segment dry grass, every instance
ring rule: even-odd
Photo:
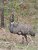
[[[30,41],[29,37],[28,40],[30,42],[29,45],[26,46],[25,40],[26,41],[24,38],[24,44],[21,44],[22,40],[22,36],[21,36],[14,34],[9,33],[11,32],[6,32],[5,29],[0,29],[0,50],[31,50],[29,49],[34,50],[38,50],[38,37],[37,33],[34,39],[32,36],[32,40],[35,42]]]

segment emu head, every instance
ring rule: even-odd
[[[10,22],[14,22],[14,16],[13,11],[10,17]]]

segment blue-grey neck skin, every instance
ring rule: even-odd
[[[13,33],[13,30],[14,26],[13,28],[14,22],[11,22],[9,28],[10,32]]]

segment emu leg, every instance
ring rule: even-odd
[[[24,44],[24,35],[22,38],[22,44]]]
[[[28,44],[27,35],[24,35],[24,36],[26,40],[27,46]]]

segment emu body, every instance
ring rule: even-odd
[[[11,22],[10,26],[9,27],[10,32],[16,34],[24,36],[26,39],[27,42],[27,35],[35,36],[35,31],[34,33],[33,28],[30,24],[26,25],[28,24],[17,23]]]
[[[32,25],[28,24],[18,23],[14,23],[14,14],[12,14],[12,16],[10,18],[10,23],[9,28],[10,32],[16,34],[24,36],[26,38],[26,42],[28,42],[27,39],[27,35],[35,36],[35,31],[34,33]]]
[[[9,29],[11,33],[16,33],[14,34],[21,32],[20,34],[29,35],[27,34],[34,36],[35,36],[35,31],[34,33],[33,28],[30,24],[26,25],[28,24],[17,23],[11,22],[10,27],[9,25]]]

